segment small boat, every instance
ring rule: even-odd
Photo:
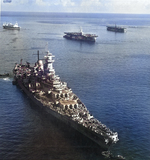
[[[3,28],[6,29],[16,30],[20,30],[21,27],[19,26],[18,25],[17,21],[14,25],[11,23],[5,23],[3,24]]]
[[[9,77],[9,73],[3,73],[5,74],[0,74],[0,78]]]

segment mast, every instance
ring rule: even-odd
[[[39,62],[39,49],[37,52],[38,60]]]

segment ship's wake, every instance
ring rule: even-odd
[[[1,78],[5,81],[10,81],[10,78],[6,77],[7,78]]]

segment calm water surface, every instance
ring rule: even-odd
[[[61,78],[61,80],[67,82],[69,87],[73,90],[96,118],[106,125],[112,130],[118,132],[120,141],[111,149],[114,154],[120,154],[124,156],[129,160],[150,160],[150,77],[150,15],[130,15],[108,14],[99,14],[39,13],[28,14],[22,13],[9,13],[3,12],[1,17],[0,26],[0,73],[7,72],[11,73],[15,63],[20,61],[21,57],[25,61],[33,63],[36,61],[36,53],[39,49],[43,59],[45,48],[48,41],[48,50],[55,55],[55,61],[54,65],[56,72]],[[36,108],[32,103],[20,89],[12,85],[12,78],[0,78],[0,159],[4,160],[19,159],[40,159],[48,160],[52,159],[69,160],[73,160],[77,159],[82,160],[103,160],[103,157],[97,153],[97,149],[95,145],[85,139],[80,135],[66,126],[59,123],[42,111]],[[63,31],[78,31],[81,25],[83,32],[97,34],[98,37],[95,43],[83,42],[67,40],[63,38]],[[106,31],[106,25],[115,23],[127,27],[127,32],[123,34],[110,32]],[[1,25],[5,22],[10,22],[14,23],[17,21],[21,27],[21,31],[4,30]]]

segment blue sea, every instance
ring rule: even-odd
[[[9,12],[2,12],[0,20],[0,73],[8,72],[12,75],[8,78],[0,78],[0,160],[95,160],[105,160],[102,156],[96,152],[95,146],[74,131],[70,131],[70,128],[57,122],[46,113],[38,109],[22,91],[12,84],[13,77],[12,72],[14,65],[22,59],[25,64],[26,60],[32,64],[36,62],[37,58],[36,54],[38,49],[40,52],[40,58],[43,59],[47,48],[55,57],[54,67],[57,75],[71,87],[73,91],[81,100],[92,114],[96,118],[103,123],[113,131],[118,132],[119,138],[118,143],[111,147],[111,152],[116,155],[119,154],[124,156],[128,160],[150,160],[150,15],[118,14],[92,14],[70,13],[31,13]],[[84,33],[90,33],[99,35],[95,43],[69,40],[63,38],[64,32],[79,31],[81,26]],[[116,25],[127,27],[127,33],[117,33],[106,31],[106,25]],[[6,22],[16,23],[16,20],[21,27],[21,30],[6,30],[2,28],[2,24]]]

